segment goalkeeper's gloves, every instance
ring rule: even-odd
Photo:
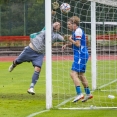
[[[59,3],[58,2],[54,2],[52,3],[53,11],[56,11],[59,7]]]

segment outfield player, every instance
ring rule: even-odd
[[[72,36],[67,39],[71,42],[68,44],[66,44],[61,48],[65,49],[67,45],[68,46],[71,46],[73,50],[74,58],[74,60],[72,66],[70,75],[74,83],[76,90],[77,95],[73,101],[74,102],[78,101],[78,100],[82,99],[82,102],[84,102],[93,97],[91,93],[90,92],[89,85],[88,87],[88,82],[85,76],[85,73],[87,61],[89,56],[88,51],[86,45],[86,40],[84,32],[79,26],[80,20],[77,16],[72,16],[74,17],[69,18],[67,24],[68,29],[71,31],[72,31]],[[82,93],[80,86],[80,81],[81,81],[84,87],[84,89],[86,94],[85,98],[84,95]]]
[[[30,37],[30,42],[29,46],[25,47],[24,49],[18,57],[14,60],[12,65],[9,68],[9,72],[10,72],[18,65],[24,62],[32,62],[32,64],[34,67],[34,73],[32,77],[32,81],[28,90],[27,91],[28,93],[33,95],[35,94],[34,89],[34,87],[36,83],[38,80],[40,74],[42,63],[43,65],[43,60],[45,53],[45,28],[43,28],[40,32],[31,34]],[[58,32],[60,28],[60,23],[58,22],[56,22],[52,24],[52,43],[58,41],[58,40],[60,41],[64,41],[63,35],[62,37],[59,33],[56,32]]]

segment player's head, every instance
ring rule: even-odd
[[[58,22],[54,22],[53,25],[53,30],[55,31],[59,31],[60,29],[60,23]]]
[[[80,20],[80,18],[76,16],[72,16],[72,17],[68,19],[67,24],[68,29],[71,30],[77,30],[75,29],[79,26]]]

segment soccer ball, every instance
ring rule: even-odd
[[[61,3],[60,9],[62,13],[66,13],[70,12],[71,8],[69,4],[67,3],[63,3],[62,5]]]

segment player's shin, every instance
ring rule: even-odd
[[[32,77],[32,81],[30,85],[30,87],[27,91],[28,93],[34,95],[35,94],[34,87],[38,80],[39,76],[39,72],[35,71]]]
[[[32,81],[30,87],[30,88],[34,88],[34,87],[38,80],[39,76],[39,72],[35,71],[32,77]]]

